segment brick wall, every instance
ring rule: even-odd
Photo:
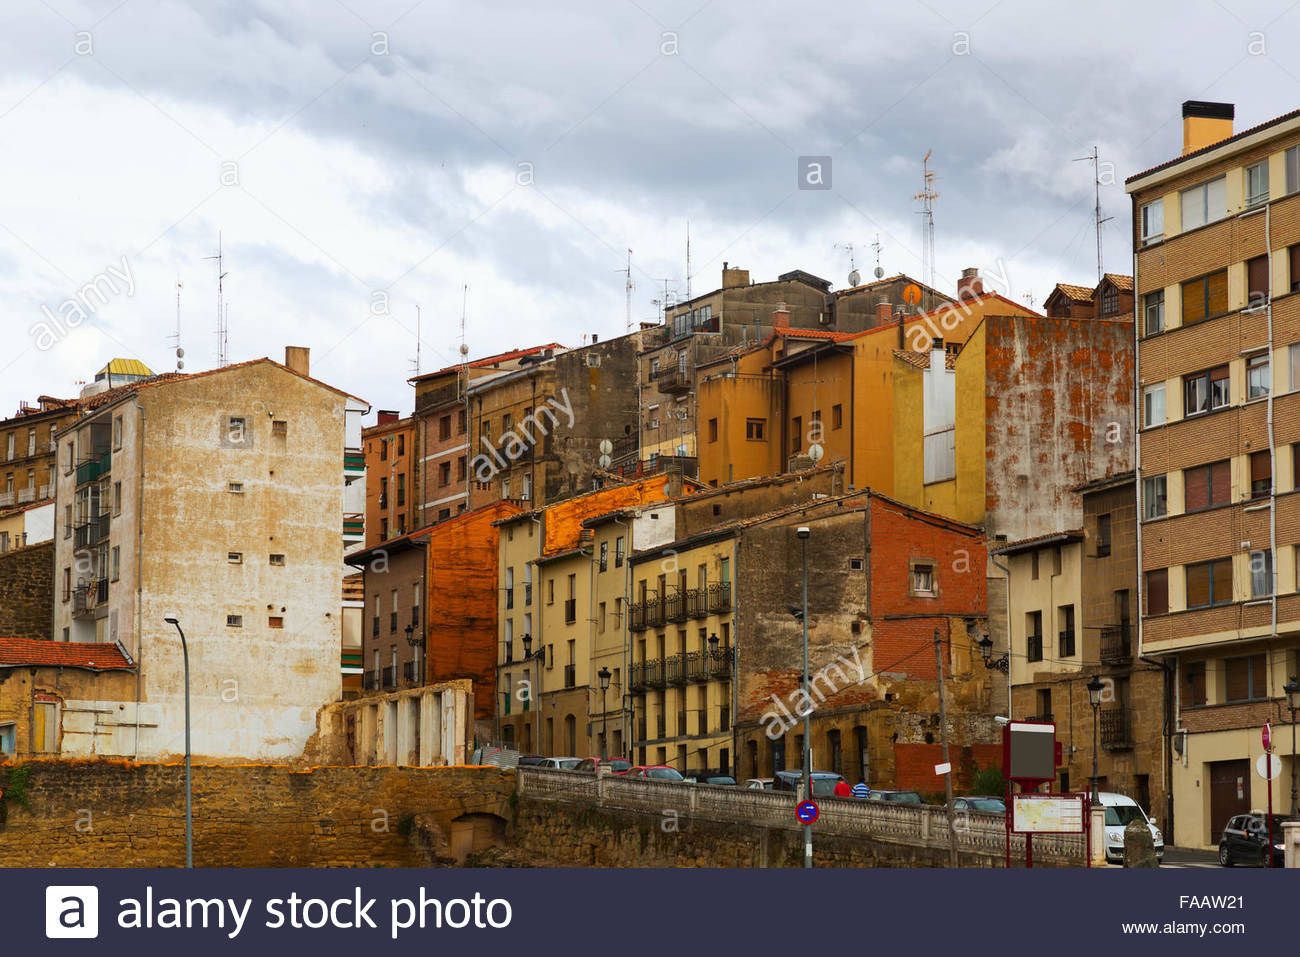
[[[469,815],[508,816],[514,774],[490,768],[322,767],[299,771],[285,766],[198,766],[193,769],[194,860],[197,867],[428,866],[431,857],[408,837],[416,820],[449,834],[455,821]],[[31,761],[25,806],[12,798],[5,801],[7,819],[0,826],[0,858],[7,866],[136,867],[182,866],[184,861],[184,765],[107,762]],[[14,765],[0,765],[0,789],[9,788]]]
[[[0,636],[51,639],[52,613],[54,598],[54,546],[52,541],[13,550],[0,555]]]
[[[944,791],[944,779],[934,773],[935,766],[943,761],[941,744],[907,743],[894,743],[895,772],[896,788],[917,790],[924,795]],[[953,766],[953,779],[954,795],[970,792],[976,771],[992,767],[1002,768],[1002,744],[976,744],[959,747],[950,747],[950,760]]]

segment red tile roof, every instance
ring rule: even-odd
[[[1133,278],[1131,275],[1126,275],[1110,273],[1105,273],[1103,278],[1108,280],[1120,290],[1127,291],[1131,291],[1134,289]]]
[[[1093,298],[1094,289],[1090,287],[1083,287],[1078,285],[1058,282],[1053,292],[1059,291],[1069,300],[1077,302],[1092,302]]]
[[[808,328],[810,329],[783,327],[776,327],[775,333],[787,338],[807,338],[826,339],[834,341],[841,341],[849,338],[854,334],[832,330]]]
[[[509,351],[467,362],[465,365],[470,368],[490,367],[499,363],[511,361],[550,349],[567,350],[565,346],[556,342],[522,349],[517,348]],[[407,382],[418,382],[453,372],[462,368],[462,364],[454,364],[433,372],[423,374],[411,378]]]
[[[930,365],[930,352],[918,352],[903,350],[893,350],[893,356],[919,369],[928,369]],[[945,369],[955,369],[955,355],[945,350]]]
[[[0,668],[32,666],[65,667],[81,668],[94,671],[119,670],[135,670],[117,644],[92,644],[9,637],[0,637]]]

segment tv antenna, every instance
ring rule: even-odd
[[[689,220],[686,224],[686,296],[687,300],[692,299],[691,286],[692,276]]]
[[[1097,258],[1097,280],[1100,284],[1103,274],[1102,225],[1114,217],[1103,217],[1100,205],[1100,164],[1098,147],[1094,145],[1091,155],[1074,159],[1075,162],[1084,161],[1091,163],[1094,169],[1094,185],[1095,197],[1094,216],[1096,236]]]
[[[631,259],[632,251],[629,247],[627,250],[627,259],[625,268],[615,271],[624,273],[625,277],[626,309],[626,332],[632,332],[632,291],[636,287],[631,275]]]
[[[174,350],[177,361],[176,365],[177,371],[184,370],[184,351],[180,344],[181,338],[181,297],[182,283],[178,274],[176,282],[176,332],[167,338],[174,341]]]
[[[855,246],[851,243],[836,243],[834,248],[847,250],[850,260],[850,271],[847,278],[849,287],[855,287],[860,284],[861,277],[855,265]]]
[[[223,267],[224,263],[222,245],[222,235],[219,230],[218,253],[214,256],[202,257],[207,260],[217,260],[217,329],[216,333],[217,341],[217,367],[225,367],[228,363],[228,311],[224,302],[223,281],[228,274]]]
[[[413,370],[416,376],[420,375],[421,367],[421,312],[418,302],[415,306],[417,317],[416,346],[415,356],[413,360],[407,360],[413,362]],[[462,319],[462,341],[464,332]]]
[[[933,202],[940,195],[932,189],[936,173],[927,165],[933,150],[929,150],[923,159],[923,186],[922,191],[914,195],[913,199],[921,201],[923,206],[921,213],[923,237],[922,250],[922,274],[929,286],[933,288],[935,284],[935,252]]]
[[[677,300],[675,294],[669,290],[669,284],[672,280],[665,278],[653,280],[656,282],[662,282],[664,286],[664,291],[661,299],[657,298],[650,301],[659,307],[661,321],[667,323],[667,311],[676,304]]]
[[[463,369],[467,368],[467,358],[469,350],[466,340],[466,319],[467,299],[469,284],[465,283],[462,286],[462,309],[460,319],[460,337],[459,352],[461,359]],[[468,379],[466,379],[466,386],[468,383]]]
[[[873,274],[877,280],[884,276],[884,271],[880,263],[880,255],[883,247],[879,240],[879,235],[877,234],[871,246],[875,252],[876,264],[874,268]]]

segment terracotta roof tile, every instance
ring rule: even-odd
[[[1132,276],[1112,273],[1104,273],[1104,279],[1109,279],[1114,286],[1118,289],[1124,291],[1133,291],[1134,287],[1134,281]]]
[[[893,356],[919,369],[927,369],[930,365],[930,352],[917,352],[905,350],[893,350]],[[945,350],[945,369],[955,369],[955,355]]]
[[[118,670],[133,670],[133,666],[116,644],[91,644],[8,637],[0,637],[0,668],[30,666],[74,667],[95,671]]]
[[[1081,302],[1091,302],[1093,299],[1094,288],[1090,287],[1085,287],[1073,284],[1057,282],[1055,290],[1060,292],[1072,301]]]
[[[482,368],[528,356],[550,349],[557,349],[565,352],[568,348],[556,342],[522,349],[516,349],[470,361],[464,364],[470,368]],[[427,373],[411,378],[409,382],[421,381],[456,371],[462,368],[462,364],[454,364],[433,372]]]
[[[1200,156],[1239,140],[1270,127],[1300,117],[1300,110],[1295,110],[1240,132],[1232,136],[1208,145],[1187,154],[1178,156],[1138,173],[1128,176],[1124,182],[1127,184],[1153,173],[1179,164],[1194,157]]]

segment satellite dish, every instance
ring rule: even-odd
[[[874,274],[877,279],[884,277],[884,271],[881,266],[877,265],[874,269]]]
[[[468,344],[462,343],[459,348],[459,353],[463,356],[467,355],[469,351]]]
[[[177,364],[177,369],[179,370],[183,369],[185,365],[183,361],[178,361]]]
[[[824,449],[819,443],[810,443],[808,450],[808,456],[814,465],[818,464],[824,456]]]
[[[603,439],[599,444],[599,450],[602,456],[607,456],[611,455],[613,447],[612,442],[607,439]]]
[[[598,460],[599,467],[606,470],[610,468],[612,461],[609,455],[601,455]]]
[[[185,354],[183,348],[176,348],[176,354],[177,358],[183,358]]]
[[[850,286],[856,286],[860,284],[861,277],[858,270],[854,269],[848,274],[848,282]]]

